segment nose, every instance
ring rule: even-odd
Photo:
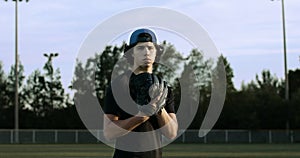
[[[144,52],[145,56],[149,56],[151,52],[149,49],[150,48],[145,47],[144,50]]]

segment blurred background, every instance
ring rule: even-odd
[[[93,0],[76,2],[69,0],[52,1],[48,0],[39,1],[5,0],[0,2],[0,101],[0,143],[6,144],[17,143],[100,143],[86,129],[79,116],[74,101],[75,96],[94,95],[102,106],[106,86],[110,83],[113,66],[123,55],[124,42],[127,42],[128,34],[122,34],[104,48],[98,51],[84,63],[77,60],[78,50],[88,33],[99,24],[120,12],[141,7],[153,6],[172,9],[188,16],[200,24],[209,34],[218,49],[220,54],[216,62],[224,62],[227,80],[226,97],[222,113],[212,131],[206,137],[198,138],[198,130],[204,117],[209,104],[211,92],[213,71],[216,68],[213,61],[205,57],[200,48],[194,48],[188,41],[177,35],[164,30],[157,29],[159,42],[166,48],[165,58],[173,62],[175,72],[158,65],[156,69],[159,73],[164,73],[174,89],[176,98],[180,98],[180,84],[178,78],[185,74],[184,65],[188,64],[192,65],[199,80],[197,85],[200,89],[199,107],[196,116],[186,132],[174,142],[183,143],[300,143],[300,44],[300,19],[299,15],[300,3],[296,0],[256,0],[248,1],[230,0],[224,1],[218,0],[214,1],[204,0],[196,1],[190,0],[182,2],[172,0],[162,1],[101,1]],[[96,89],[94,93],[89,91],[94,85]],[[96,86],[90,80],[95,76]],[[176,109],[181,101],[176,99]],[[103,131],[95,129],[96,134]],[[129,22],[134,19],[125,19]],[[177,58],[169,57],[173,55]]]

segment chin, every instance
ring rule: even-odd
[[[153,64],[144,64],[146,65],[142,65],[141,64],[140,69],[145,70],[149,69],[152,65]]]

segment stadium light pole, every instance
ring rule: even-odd
[[[281,2],[282,20],[283,36],[283,43],[284,59],[284,65],[285,81],[285,100],[288,101],[289,99],[289,82],[287,66],[287,59],[286,42],[286,36],[285,19],[285,13],[284,0],[280,0]],[[286,127],[288,131],[289,129],[289,120],[287,120]],[[273,1],[275,0],[270,0]]]
[[[14,122],[15,130],[15,143],[19,143],[19,96],[18,91],[19,87],[18,82],[19,82],[18,77],[18,3],[19,1],[22,2],[22,0],[11,0],[15,2],[15,97],[14,101],[15,107],[15,115],[14,113],[15,118]],[[27,3],[30,0],[26,0]],[[6,2],[9,0],[5,0]]]
[[[284,55],[284,64],[285,80],[285,99],[288,100],[289,100],[289,82],[288,78],[287,65],[287,59],[286,42],[286,36],[285,19],[285,13],[284,0],[281,0],[282,14],[282,20],[283,36],[283,45],[284,49],[283,47]],[[275,0],[270,0],[273,1]]]

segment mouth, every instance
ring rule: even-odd
[[[142,60],[146,62],[151,62],[151,59],[145,58],[147,59]]]

